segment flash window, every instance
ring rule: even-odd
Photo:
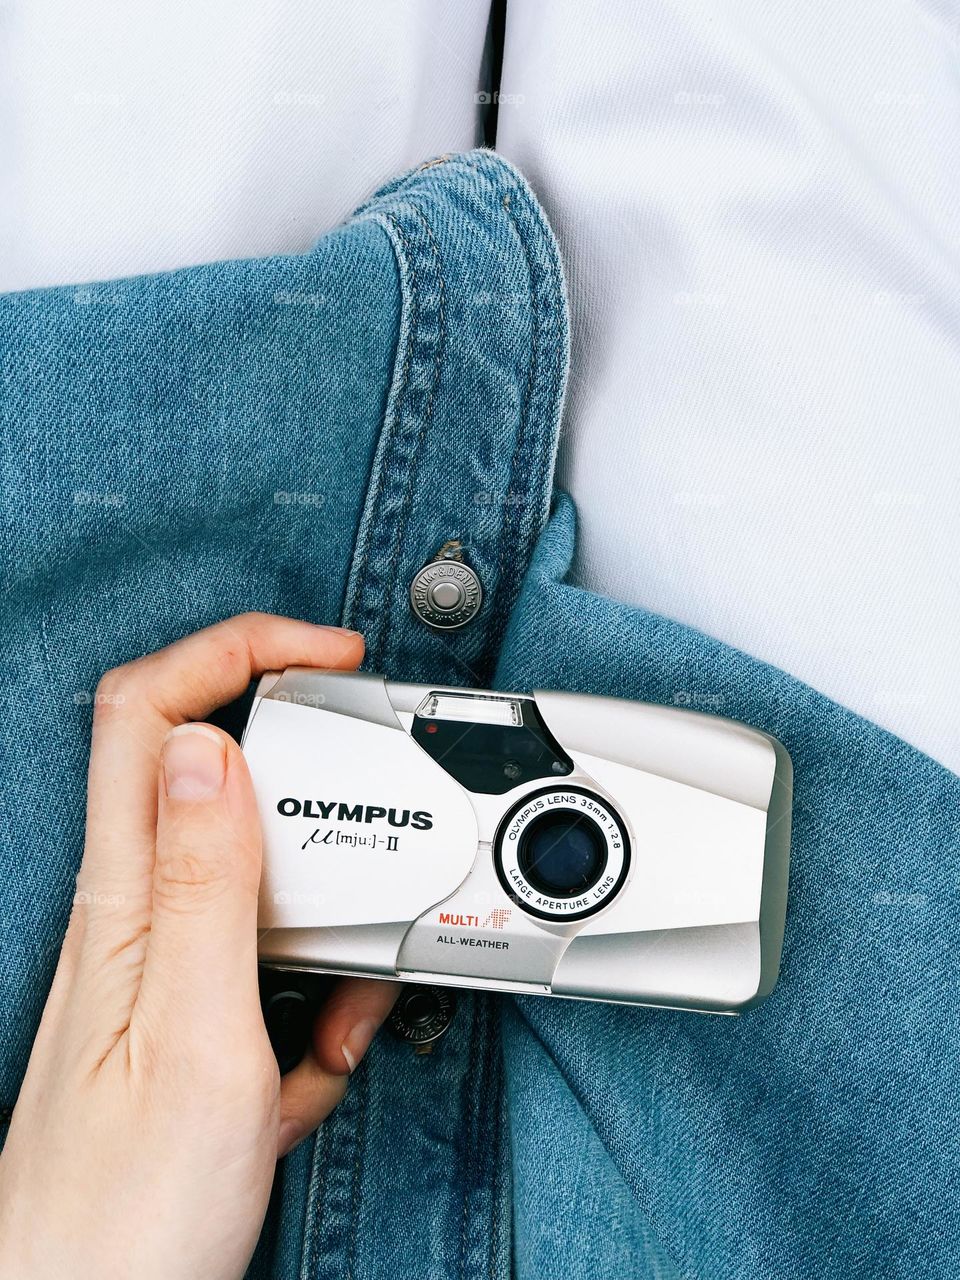
[[[506,726],[519,726],[523,722],[520,701],[514,698],[481,696],[465,693],[430,693],[416,710],[416,716],[427,719]]]

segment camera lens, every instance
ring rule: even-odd
[[[526,794],[502,817],[493,842],[494,865],[500,883],[513,903],[531,916],[548,921],[563,922],[583,919],[601,910],[615,899],[628,878],[630,866],[630,843],[624,821],[603,795],[587,787],[555,785]]]
[[[569,811],[541,815],[528,825],[522,835],[518,852],[519,867],[528,882],[540,892],[554,898],[574,896],[590,888],[602,875],[607,859],[606,842],[602,832],[588,816]]]

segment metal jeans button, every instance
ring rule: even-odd
[[[435,558],[422,567],[414,577],[410,587],[410,597],[413,610],[419,619],[434,629],[447,630],[459,629],[471,621],[478,613],[482,603],[483,594],[481,582],[475,571],[463,561],[461,543],[448,541]]]
[[[432,986],[411,985],[404,987],[390,1015],[388,1024],[395,1037],[411,1044],[417,1054],[431,1053],[434,1045],[448,1030],[456,1010],[456,999],[453,992],[445,988]]]

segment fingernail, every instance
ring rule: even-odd
[[[330,632],[338,633],[347,636],[360,636],[361,632],[344,627],[321,624],[316,624],[321,629]]]
[[[288,1154],[306,1135],[302,1132],[299,1123],[295,1120],[289,1119],[281,1122],[278,1135],[278,1155],[282,1157]]]
[[[367,1050],[380,1024],[375,1019],[363,1019],[353,1027],[341,1045],[341,1051],[351,1073],[355,1070],[359,1062]]]
[[[167,797],[176,799],[199,800],[210,797],[220,791],[224,783],[226,762],[224,740],[212,729],[202,724],[184,724],[174,729],[168,734],[163,747],[163,772]]]
[[[303,1136],[296,1120],[281,1120],[280,1125],[280,1131],[276,1138],[276,1149],[280,1156],[284,1156],[296,1146]]]

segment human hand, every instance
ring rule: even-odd
[[[252,676],[291,665],[354,669],[364,653],[359,634],[253,613],[229,620],[107,674],[97,692],[89,777],[86,841],[73,912],[0,1164],[0,1276],[5,1280],[93,1279],[238,1280],[249,1262],[263,1221],[277,1158],[320,1123],[345,1093],[348,1075],[395,1000],[395,983],[344,979],[320,1013],[308,1057],[281,1081],[263,1022],[258,995],[256,921],[261,852],[259,820],[247,767],[236,742],[211,725],[190,723],[243,693]]]

